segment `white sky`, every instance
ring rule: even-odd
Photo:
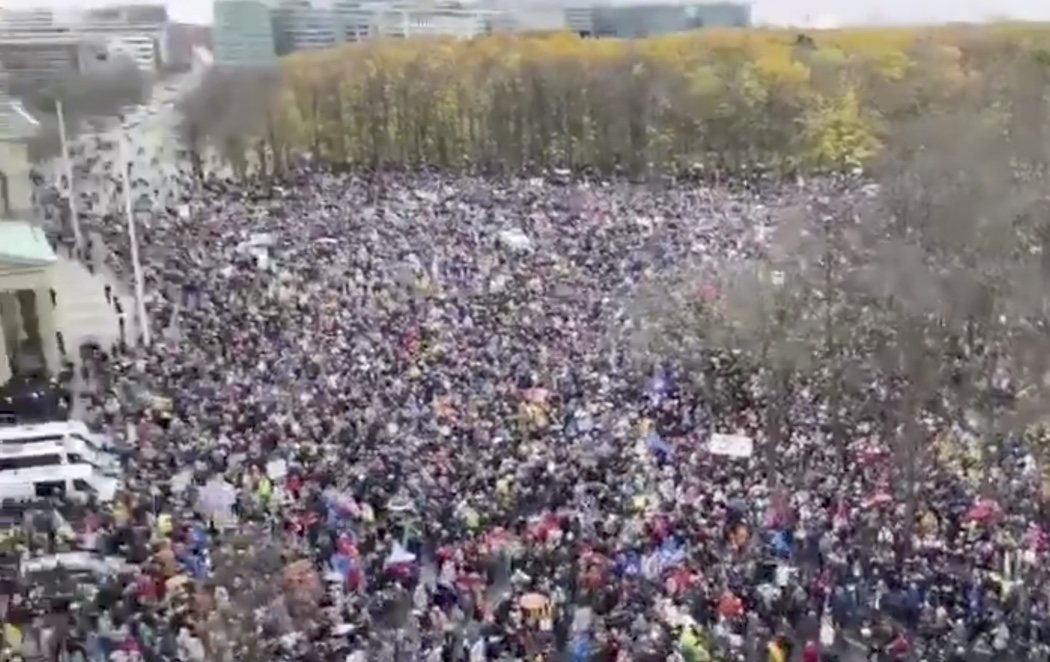
[[[1050,0],[766,0],[752,0],[753,15],[756,22],[764,23],[804,25],[808,24],[905,23],[923,23],[953,21],[982,21],[991,18],[1010,18],[1032,20],[1050,20]],[[170,14],[174,20],[198,23],[210,23],[212,0],[166,0]],[[83,6],[104,3],[90,0],[0,0],[0,5],[13,8],[47,5],[59,7]],[[513,0],[528,4],[548,4],[550,0]]]

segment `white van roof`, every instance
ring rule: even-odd
[[[64,552],[55,554],[27,559],[22,564],[21,568],[24,573],[43,572],[63,568],[75,571],[89,571],[99,575],[119,573],[127,570],[132,566],[125,560],[119,557],[98,555],[85,552]]]
[[[70,452],[60,439],[56,441],[42,441],[25,444],[0,444],[0,459],[14,457],[29,457],[54,454],[64,454]]]
[[[10,440],[19,440],[29,437],[64,436],[72,434],[87,435],[92,434],[86,425],[80,421],[58,421],[46,423],[0,427],[0,443]]]

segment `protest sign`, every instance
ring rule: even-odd
[[[716,434],[712,435],[709,445],[709,451],[713,454],[741,458],[749,458],[753,453],[753,440],[749,437],[744,435]]]

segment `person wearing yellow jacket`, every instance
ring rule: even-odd
[[[789,662],[791,652],[787,643],[783,638],[778,636],[772,639],[768,645],[769,662]]]
[[[257,493],[261,503],[264,508],[268,507],[272,498],[273,488],[272,482],[268,476],[263,475],[259,481],[257,489]]]

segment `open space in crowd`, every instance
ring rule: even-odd
[[[63,422],[66,447],[115,489],[72,480],[68,497],[4,505],[2,618],[6,659],[371,662],[821,660],[1050,660],[1050,433],[1050,200],[1047,98],[1014,97],[990,114],[980,103],[901,120],[876,136],[855,95],[822,116],[813,173],[796,167],[680,164],[660,176],[592,145],[594,160],[571,172],[531,164],[524,132],[501,177],[427,168],[332,167],[330,142],[306,155],[263,143],[252,175],[243,150],[230,178],[205,173],[196,153],[209,135],[187,119],[188,144],[133,146],[130,183],[145,301],[134,306],[132,251],[117,155],[105,139],[83,139],[78,149],[79,205],[84,241],[67,252],[125,285],[107,286],[106,297],[127,308],[117,343],[90,348],[76,360],[79,422]],[[229,158],[230,126],[209,138]],[[444,149],[433,134],[418,144],[419,156]]]

